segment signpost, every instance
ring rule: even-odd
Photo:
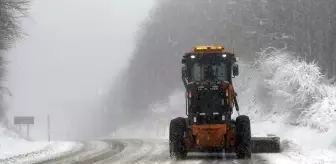
[[[34,125],[34,117],[32,116],[14,116],[14,124],[18,125],[20,126],[20,130],[21,130],[21,126],[22,124],[27,125],[27,137],[29,137],[29,125]]]
[[[48,141],[50,141],[50,117],[48,113],[47,117],[47,121],[48,131]]]

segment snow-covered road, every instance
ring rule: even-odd
[[[51,142],[39,151],[32,150],[33,152],[15,156],[0,161],[0,163],[9,163],[54,164],[110,164],[114,163],[119,164],[170,164],[174,163],[187,164],[219,163],[230,164],[316,164],[320,163],[327,164],[336,164],[336,151],[326,146],[330,144],[326,142],[330,138],[329,134],[320,135],[319,133],[311,129],[302,127],[298,127],[282,124],[276,124],[269,122],[265,122],[252,124],[254,136],[264,136],[265,133],[275,133],[281,137],[282,151],[281,153],[268,154],[264,153],[254,154],[251,160],[241,160],[235,159],[235,154],[217,154],[195,153],[189,153],[185,160],[177,161],[172,160],[169,156],[168,145],[168,138],[154,139],[145,139],[138,136],[132,136],[135,138],[126,139],[122,136],[119,140],[116,136],[103,138],[94,141],[82,142]],[[38,144],[32,142],[31,145]],[[301,138],[300,141],[296,139]],[[315,144],[319,142],[321,144]]]
[[[190,164],[216,163],[235,164],[284,164],[282,163],[290,164],[295,162],[283,154],[254,154],[251,160],[237,160],[234,155],[195,153],[189,153],[185,160],[177,161],[171,160],[169,156],[168,145],[167,140],[139,139],[105,139],[93,144],[86,144],[84,151],[67,156],[47,162],[41,162],[44,163],[51,163],[55,164],[59,163],[66,164],[74,163],[85,164],[110,164],[114,163],[119,164],[135,164],[133,163],[142,164],[169,164],[173,163]]]
[[[142,164],[153,164],[160,163],[164,164],[177,163],[197,164],[208,163],[221,163],[232,164],[249,163],[262,164],[275,163],[268,161],[264,154],[259,154],[253,155],[252,160],[237,160],[234,155],[211,154],[199,153],[189,153],[185,160],[175,161],[170,159],[169,154],[168,148],[168,144],[167,140],[149,140],[123,139],[118,140],[110,140],[110,144],[117,144],[124,145],[124,148],[118,153],[105,160],[98,162],[100,164],[107,164],[111,163],[124,164],[135,164],[133,163]],[[273,154],[273,156],[280,158],[286,159],[286,157],[280,154],[276,155]]]

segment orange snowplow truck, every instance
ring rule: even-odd
[[[182,60],[182,80],[186,90],[185,98],[186,106],[186,118],[180,117],[171,120],[169,132],[169,149],[171,157],[179,159],[186,157],[189,152],[215,152],[236,153],[237,158],[251,158],[251,153],[264,152],[280,152],[280,142],[278,136],[258,138],[251,136],[251,128],[249,116],[239,114],[239,109],[236,95],[231,79],[239,75],[239,68],[237,63],[237,59],[234,53],[225,51],[224,46],[195,46],[192,51],[184,54]],[[231,119],[234,107],[238,113],[237,119]]]

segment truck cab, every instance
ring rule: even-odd
[[[239,73],[238,65],[236,64],[237,60],[234,53],[224,51],[224,46],[195,46],[191,52],[185,53],[182,59],[182,80],[186,90],[186,112],[190,124],[220,124],[231,119],[232,108],[234,104],[233,95],[232,78],[238,75]]]
[[[252,151],[257,152],[264,152],[267,150],[280,152],[280,140],[278,137],[266,138],[251,137],[251,129],[250,118],[245,115],[240,115],[236,95],[232,83],[232,78],[239,75],[239,71],[235,54],[224,50],[224,46],[195,46],[192,51],[184,54],[182,58],[182,80],[186,90],[185,98],[186,104],[186,113],[187,117],[178,117],[171,120],[169,126],[169,151],[171,157],[179,159],[186,157],[188,152],[221,152],[230,153],[235,152],[238,159],[250,159]],[[231,118],[234,107],[239,115],[234,119]]]

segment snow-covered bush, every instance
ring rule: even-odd
[[[336,116],[336,86],[323,83],[323,76],[320,71],[320,69],[314,62],[308,63],[302,59],[295,57],[290,53],[281,50],[271,49],[266,49],[260,53],[260,58],[256,60],[255,65],[260,75],[260,82],[254,87],[258,88],[257,93],[249,99],[257,99],[257,101],[262,103],[264,106],[260,106],[260,110],[277,118],[282,118],[278,115],[286,116],[284,121],[292,124],[308,126],[324,131],[327,131],[331,126],[335,124]],[[266,109],[265,110],[265,105],[269,107],[270,109]],[[262,99],[267,98],[267,101]]]

